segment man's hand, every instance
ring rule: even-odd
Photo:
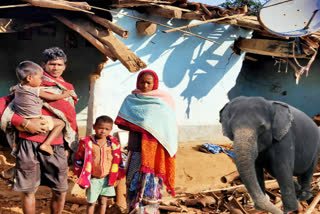
[[[46,132],[45,127],[46,123],[41,119],[37,118],[32,118],[34,119],[27,119],[23,120],[21,124],[21,125],[22,126],[17,129],[21,131],[25,131],[32,134],[37,134],[44,133]],[[29,120],[29,124],[28,121],[28,120]],[[22,127],[22,130],[21,129]]]
[[[61,96],[64,98],[68,97],[72,95],[72,91],[70,90],[65,90],[63,91]]]

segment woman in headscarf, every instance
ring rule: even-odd
[[[143,213],[154,214],[158,213],[160,202],[162,196],[161,192],[164,183],[168,190],[174,197],[175,173],[175,155],[177,151],[177,130],[173,99],[168,93],[158,89],[159,82],[157,74],[151,70],[144,70],[139,73],[136,88],[131,94],[127,96],[122,105],[115,122],[121,129],[129,130],[129,138],[128,147],[129,153],[127,165],[127,200],[129,213]]]

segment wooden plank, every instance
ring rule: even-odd
[[[127,39],[129,35],[129,32],[126,30],[108,20],[94,15],[88,14],[87,15],[90,19],[104,27],[109,29],[111,30],[118,35],[125,39]]]
[[[81,25],[78,25],[74,23],[66,18],[62,16],[53,16],[68,27],[79,33],[81,35],[86,39],[102,53],[107,56],[112,60],[114,61],[117,59],[113,54],[106,46],[93,36],[85,30],[83,28]]]
[[[40,7],[58,9],[69,10],[74,11],[78,11],[86,13],[95,14],[91,12],[86,10],[87,9],[78,8],[80,7],[75,7],[75,3],[68,4],[70,3],[67,1],[62,1],[44,0],[21,0],[23,1],[32,4],[33,6]],[[83,5],[84,4],[81,4],[81,8]]]
[[[88,21],[88,20],[78,18],[80,19],[72,19],[72,23],[73,23],[77,26],[81,26],[81,28],[88,32],[95,38],[108,47],[108,48],[115,57],[131,72],[136,72],[146,67],[146,64],[133,52],[121,42],[118,38],[113,35],[112,31],[98,28],[94,23]]]
[[[234,45],[241,50],[250,53],[272,56],[281,57],[286,57],[293,58],[292,45],[293,44],[286,41],[271,40],[265,39],[252,39],[238,38],[240,39],[236,40]],[[309,58],[304,54],[300,54],[299,56],[298,52],[295,52],[296,56],[296,58]]]

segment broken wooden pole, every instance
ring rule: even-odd
[[[236,179],[238,179],[240,176],[237,170],[235,171],[230,173],[226,175],[221,177],[221,181],[224,183],[230,183]]]
[[[99,24],[104,27],[107,28],[111,29],[113,32],[125,39],[127,39],[129,35],[129,31],[128,31],[108,20],[94,15],[88,14],[86,15],[92,20],[98,24]]]
[[[106,56],[98,65],[96,70],[90,73],[89,78],[89,98],[88,102],[87,119],[86,132],[86,136],[91,136],[92,134],[93,127],[94,121],[96,117],[95,95],[96,87],[96,80],[99,78],[104,67],[107,63],[108,59]]]
[[[142,21],[137,21],[136,24],[136,28],[139,34],[146,35],[151,35],[155,34],[157,26],[156,24],[152,22]]]
[[[101,52],[105,55],[109,57],[111,60],[116,61],[117,59],[113,54],[106,46],[85,30],[80,26],[82,25],[78,25],[72,22],[64,17],[60,16],[53,16],[68,27],[72,29],[77,32],[85,38],[94,46]]]
[[[121,42],[118,38],[113,35],[112,31],[105,29],[99,29],[92,23],[84,19],[74,19],[72,20],[75,25],[81,26],[84,30],[88,32],[102,43],[106,45],[115,57],[131,72],[136,72],[146,67],[146,64],[133,52]]]

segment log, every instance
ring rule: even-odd
[[[317,204],[319,203],[320,199],[320,193],[318,193],[311,203],[307,209],[306,208],[305,214],[311,214]]]
[[[95,38],[89,33],[81,27],[80,26],[73,23],[69,20],[61,16],[53,16],[68,27],[79,33],[81,35],[86,39],[101,52],[112,60],[114,61],[117,59],[113,54],[105,45]]]
[[[94,15],[88,14],[87,15],[88,17],[95,22],[106,28],[110,29],[115,33],[125,39],[127,39],[129,35],[129,31],[126,30],[122,28],[118,25],[117,25],[112,22],[108,20]]]
[[[245,52],[257,54],[264,55],[288,58],[292,58],[294,57],[292,49],[292,43],[290,43],[286,41],[282,41],[263,39],[250,39],[240,38],[235,41],[234,46]],[[296,53],[296,58],[308,58],[308,56],[304,54],[300,54]]]
[[[238,179],[240,176],[238,172],[239,171],[236,171],[232,172],[222,177],[221,176],[221,181],[224,183],[230,183],[236,179]]]
[[[21,1],[27,2],[33,5],[33,6],[40,7],[48,8],[59,9],[75,11],[78,11],[92,14],[95,14],[91,12],[83,9],[72,6],[67,3],[70,3],[66,1],[62,1],[44,0],[23,0]]]
[[[136,28],[139,34],[146,35],[153,35],[156,31],[157,25],[155,23],[151,22],[141,21],[137,21],[136,24]]]
[[[161,210],[165,210],[171,212],[183,212],[187,210],[184,209],[179,207],[166,205],[159,205],[159,209]]]
[[[110,30],[100,29],[96,28],[96,26],[84,19],[72,19],[73,23],[79,26],[88,32],[97,39],[104,44],[108,46],[109,49],[116,58],[131,72],[136,72],[146,67],[146,64],[136,55],[128,48],[118,39],[114,36]]]

